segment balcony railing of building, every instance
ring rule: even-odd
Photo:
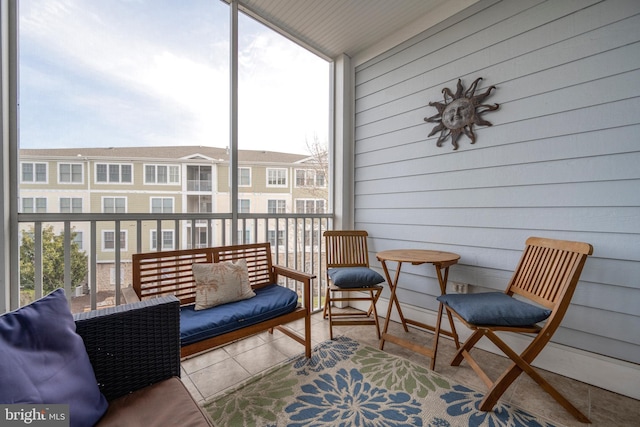
[[[188,180],[187,183],[187,191],[189,191],[210,192],[212,189],[212,185],[210,180]]]
[[[27,259],[21,261],[33,264],[32,280],[20,280],[21,306],[51,291],[51,286],[65,288],[73,312],[77,312],[123,304],[127,302],[125,294],[131,291],[131,257],[132,253],[226,245],[232,244],[232,215],[215,213],[148,214],[142,213],[114,214],[20,213],[18,217],[20,232],[21,255],[25,234],[32,236],[33,248]],[[312,284],[312,311],[322,309],[325,281],[325,253],[323,232],[332,227],[332,214],[238,214],[236,244],[271,242],[274,263],[317,275]],[[53,255],[64,268],[63,279],[52,285],[43,266]],[[85,278],[77,283],[77,275],[72,274],[72,257],[75,251],[86,255],[87,274]],[[62,253],[47,251],[43,236],[47,228],[62,240]],[[280,283],[293,289],[296,283]]]

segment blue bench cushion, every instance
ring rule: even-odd
[[[551,314],[550,310],[521,301],[501,292],[485,292],[487,293],[464,294],[448,294],[439,296],[437,300],[449,306],[470,324],[493,326],[530,326],[546,319]]]
[[[233,302],[202,310],[195,310],[193,305],[181,307],[180,322],[180,337],[182,346],[188,345],[251,325],[294,311],[298,304],[298,296],[296,292],[283,286],[273,284],[256,290],[253,298]]]

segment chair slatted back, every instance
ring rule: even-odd
[[[526,240],[526,246],[517,268],[506,291],[510,295],[517,294],[555,311],[557,303],[562,303],[560,318],[568,306],[578,281],[587,257],[593,253],[593,247],[587,243],[532,237]]]
[[[324,232],[326,247],[327,268],[346,267],[369,267],[367,240],[368,233],[363,230],[329,230]]]

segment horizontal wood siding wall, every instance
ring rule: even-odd
[[[570,0],[536,1],[483,1],[388,52],[356,67],[355,226],[369,231],[373,265],[376,251],[397,248],[432,248],[460,253],[460,263],[451,269],[449,280],[471,284],[473,290],[503,290],[520,256],[526,238],[533,235],[590,242],[595,254],[588,260],[572,304],[554,340],[562,344],[640,364],[640,2],[636,0]],[[455,92],[458,77],[467,89],[477,77],[484,77],[475,94],[482,93],[490,84],[498,87],[485,102],[500,104],[500,110],[482,115],[493,127],[475,126],[477,141],[474,145],[462,134],[459,150],[453,151],[449,140],[441,147],[436,146],[437,135],[427,138],[434,125],[423,120],[437,111],[427,103],[444,100],[441,91],[445,86]],[[405,303],[436,311],[437,282],[432,266],[403,266],[399,297]]]

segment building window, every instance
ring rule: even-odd
[[[320,242],[320,238],[318,236],[317,238],[318,231],[316,230],[305,230],[304,233],[304,238],[303,243],[305,246],[305,248],[310,248],[313,243],[313,247],[317,247]]]
[[[102,251],[115,251],[115,231],[106,230],[102,232]],[[126,252],[127,248],[127,231],[120,231],[120,249]]]
[[[325,213],[325,200],[321,199],[297,199],[295,204],[296,208],[296,213],[317,214]]]
[[[78,250],[83,250],[83,232],[81,231],[74,231],[72,234],[73,243],[77,245]]]
[[[58,165],[59,167],[59,175],[58,177],[59,183],[68,183],[79,184],[83,183],[83,164],[72,164],[62,163]]]
[[[47,198],[22,198],[22,213],[46,213],[47,205]]]
[[[191,213],[208,213],[213,212],[213,206],[212,199],[211,195],[198,194],[196,195],[186,195],[186,212]]]
[[[238,168],[238,178],[239,182],[238,185],[240,186],[247,187],[251,186],[251,168],[245,167],[240,167],[242,168]]]
[[[190,191],[207,191],[207,192],[212,190],[212,166],[195,166],[187,165],[187,190]]]
[[[238,243],[241,244],[247,244],[251,242],[251,230],[247,229],[248,230],[238,230],[237,234],[238,238]]]
[[[279,214],[286,213],[286,200],[276,200],[272,199],[267,201],[267,212],[270,214]]]
[[[103,197],[103,213],[126,213],[126,197]]]
[[[96,164],[96,183],[132,183],[132,165],[128,164]]]
[[[325,172],[311,169],[295,169],[296,183],[296,187],[326,187],[326,182],[324,174]]]
[[[145,165],[145,184],[180,184],[180,179],[179,166],[173,165]]]
[[[268,230],[268,240],[272,247],[284,246],[285,242],[285,234],[283,230],[278,230],[277,233],[277,242],[276,239],[276,231],[274,230]]]
[[[24,183],[47,183],[47,163],[21,163],[21,181]]]
[[[208,231],[205,223],[205,227],[201,227],[197,226],[196,228],[195,235],[191,234],[190,229],[187,235],[187,248],[202,248],[210,246],[208,239]],[[195,240],[191,239],[195,236]]]
[[[151,213],[173,213],[174,209],[173,208],[174,198],[151,198]]]
[[[287,169],[267,169],[267,186],[276,187],[287,187]]]
[[[162,250],[170,250],[174,249],[174,230],[161,230],[162,238]],[[157,250],[157,230],[151,230],[151,250]]]
[[[250,213],[250,202],[252,202],[248,199],[239,199],[238,202],[238,212],[241,213]]]
[[[64,197],[60,199],[60,213],[82,213],[82,198],[72,198]]]

